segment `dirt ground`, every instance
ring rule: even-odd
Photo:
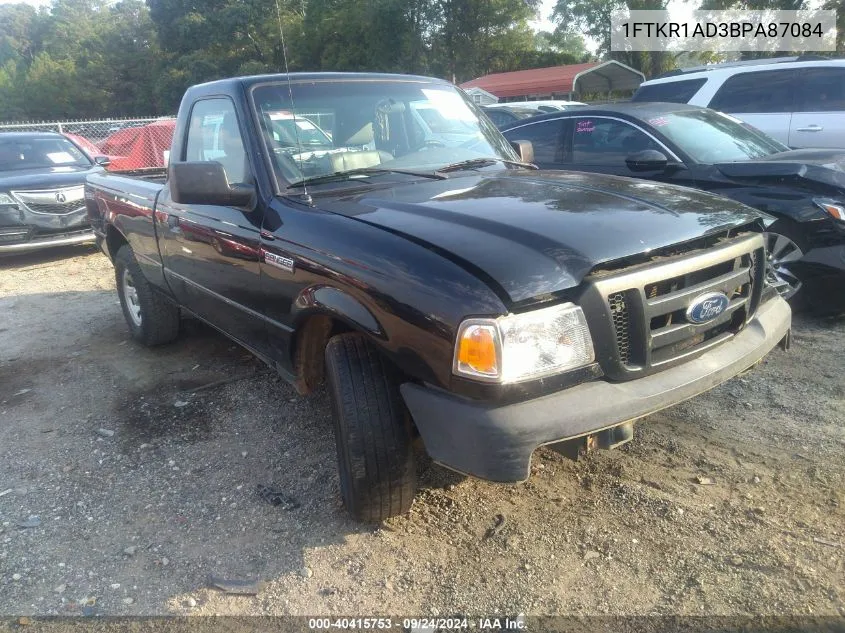
[[[111,263],[90,247],[0,259],[0,615],[259,614],[341,615],[552,614],[732,615],[781,614],[845,615],[845,321],[796,316],[792,351],[775,350],[762,365],[701,397],[641,421],[629,446],[573,462],[543,448],[535,456],[532,479],[523,484],[505,486],[458,478],[435,466],[421,466],[423,488],[410,514],[375,530],[348,521],[340,503],[328,403],[325,394],[303,399],[241,349],[209,329],[189,321],[177,343],[148,351],[130,341],[115,293]],[[209,577],[262,582],[257,596],[234,596],[209,587]],[[286,495],[282,505],[272,506],[255,491],[258,484],[276,487]],[[197,390],[215,381],[235,377],[241,380]]]

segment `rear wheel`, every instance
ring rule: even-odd
[[[784,299],[791,300],[798,295],[804,282],[794,270],[794,266],[804,255],[806,251],[806,244],[797,227],[787,221],[781,220],[771,225],[764,235],[767,254],[767,279],[770,285],[774,286]]]
[[[117,252],[114,259],[116,282],[121,306],[132,337],[145,345],[150,346],[167,343],[175,339],[179,331],[180,315],[179,308],[156,292],[144,276],[129,245],[124,245]]]
[[[329,342],[325,352],[327,383],[332,405],[341,492],[346,508],[354,519],[375,524],[390,517],[406,513],[410,508],[417,488],[415,463],[409,417],[399,392],[398,384],[387,362],[375,347],[362,334],[351,333],[335,336]]]

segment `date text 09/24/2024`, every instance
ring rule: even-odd
[[[528,629],[523,615],[512,617],[500,617],[496,616],[472,618],[460,617],[423,617],[398,619],[371,617],[323,618],[309,618],[308,627],[312,630],[329,630],[333,629],[348,630],[389,630],[396,628],[410,633],[440,630],[465,630],[472,629],[486,631],[496,631],[500,630],[523,631]]]

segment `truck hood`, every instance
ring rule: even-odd
[[[753,160],[717,164],[716,168],[727,177],[734,179],[748,179],[759,180],[788,178],[818,183],[838,188],[845,191],[845,150],[813,149],[804,149],[784,152]]]
[[[9,171],[0,171],[0,191],[40,189],[54,188],[84,184],[87,175],[92,172],[103,169],[97,166],[83,167],[58,167]]]
[[[502,297],[516,303],[578,285],[586,274],[599,264],[632,257],[753,222],[763,216],[747,206],[697,190],[632,179],[571,172],[501,170],[370,191],[342,198],[326,209],[384,228],[441,253],[488,282]]]

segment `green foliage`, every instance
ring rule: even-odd
[[[584,38],[580,34],[567,31],[558,27],[555,31],[551,32],[542,31],[535,34],[534,47],[538,53],[551,53],[555,54],[566,55],[581,62],[587,61],[590,56],[587,50]]]
[[[669,0],[558,0],[553,15],[554,20],[560,25],[557,31],[561,36],[578,37],[585,35],[598,44],[598,54],[602,57],[606,56],[626,64],[643,72],[648,76],[659,74],[675,67],[674,59],[671,55],[661,52],[631,52],[627,53],[611,52],[610,39],[611,16],[614,11],[627,8],[634,10],[664,10]]]
[[[160,110],[150,97],[150,89],[155,80],[155,67],[160,56],[149,12],[142,0],[123,0],[112,5],[103,0],[55,0],[51,10],[37,13],[25,5],[0,5],[0,21],[4,34],[0,50],[0,119],[77,118],[103,116],[126,116],[140,112],[155,114]]]
[[[486,73],[581,61],[587,55],[581,38],[557,34],[537,39],[528,24],[539,11],[540,0],[252,0],[120,0],[54,0],[51,8],[38,12],[28,5],[0,5],[0,119],[109,116],[174,113],[187,85],[227,76],[285,71],[281,29],[290,70],[384,71],[437,75],[460,82]]]
[[[553,16],[558,26],[553,32],[533,33],[528,22],[537,16],[541,0],[145,0],[53,0],[52,7],[37,10],[27,4],[0,4],[0,120],[70,117],[80,118],[167,114],[175,112],[187,85],[229,76],[285,71],[285,50],[290,70],[384,71],[433,75],[460,82],[489,73],[583,62],[592,59],[585,42],[597,44],[599,58],[611,57],[653,76],[675,67],[678,61],[674,55],[658,52],[610,52],[610,15],[614,9],[664,9],[669,0],[558,0]],[[801,8],[810,0],[701,0],[701,8]],[[825,8],[838,9],[839,51],[844,50],[845,16],[841,0],[825,0]]]

